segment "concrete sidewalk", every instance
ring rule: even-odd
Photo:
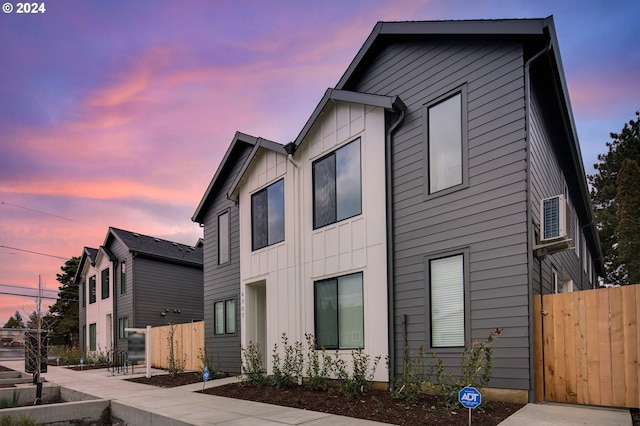
[[[66,368],[49,366],[44,376],[49,383],[76,390],[103,399],[111,399],[111,412],[115,418],[130,419],[128,424],[137,426],[166,425],[176,426],[191,425],[294,425],[331,426],[352,425],[373,426],[381,423],[323,413],[197,393],[204,385],[200,383],[171,388],[161,388],[127,381],[122,379],[143,376],[144,370],[138,366],[135,374],[114,374],[103,369],[78,372]],[[526,426],[537,425],[572,426],[576,425],[593,426],[609,425],[632,426],[632,420],[628,409],[613,409],[557,404],[528,404],[501,423],[500,426]],[[17,371],[24,371],[24,360],[0,360],[0,364]],[[237,380],[235,377],[208,381],[204,387],[220,386]],[[160,370],[154,370],[152,374],[165,373]]]

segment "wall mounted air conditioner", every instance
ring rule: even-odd
[[[565,239],[569,237],[570,223],[570,217],[567,202],[562,194],[556,196],[547,198],[540,200],[540,242],[548,242],[556,240]]]

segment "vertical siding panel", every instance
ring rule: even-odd
[[[585,325],[587,336],[586,342],[588,381],[590,385],[588,391],[588,395],[585,402],[591,405],[602,405],[600,394],[600,386],[594,385],[599,383],[601,362],[600,362],[598,334],[598,300],[596,291],[587,291],[585,294]]]
[[[636,335],[638,327],[637,318],[637,308],[635,294],[638,286],[621,287],[621,294],[623,306],[623,327],[625,376],[626,398],[626,406],[630,407],[635,406],[637,397],[639,391],[638,358],[637,346],[638,344]]]
[[[624,336],[623,313],[622,292],[622,288],[611,288],[610,294],[611,342],[612,382],[613,395],[612,396],[612,404],[615,406],[624,406],[626,400],[625,377],[625,371]]]
[[[598,322],[598,334],[600,365],[600,387],[601,401],[602,405],[609,406],[613,405],[612,375],[611,338],[610,321],[601,321]],[[605,290],[600,292],[598,299],[598,319],[610,318],[609,297],[610,292]]]

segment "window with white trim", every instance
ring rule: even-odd
[[[465,340],[465,289],[464,258],[463,253],[449,256],[429,259],[430,303],[431,347],[463,347]]]

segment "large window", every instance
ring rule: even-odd
[[[451,256],[429,260],[430,298],[431,324],[431,347],[463,347],[465,340],[465,316],[464,293],[464,256],[460,254]]]
[[[96,349],[96,325],[97,324],[93,323],[89,325],[89,350],[91,351],[95,351]]]
[[[229,213],[228,211],[218,216],[218,264],[224,264],[230,262],[230,243],[229,220]]]
[[[128,322],[128,317],[123,317],[125,318],[119,318],[118,323],[119,321],[119,334],[118,338],[121,339],[127,339],[128,337],[128,331],[125,329],[129,327]]]
[[[96,302],[96,276],[94,275],[89,278],[89,303],[91,304]]]
[[[102,299],[105,299],[109,297],[109,269],[107,268],[101,271],[101,295]]]
[[[121,294],[125,294],[126,292],[126,278],[127,268],[126,270],[127,264],[124,262],[121,263],[120,285],[120,290]]]
[[[448,97],[438,99],[427,105],[425,114],[427,131],[427,177],[428,193],[432,194],[464,184],[466,179],[466,164],[467,160],[466,147],[466,110],[465,106],[466,100],[466,93],[464,89]]]
[[[359,138],[314,162],[312,167],[313,179],[313,213],[314,229],[318,228],[361,214],[362,210],[362,197],[360,147],[360,140]]]
[[[252,228],[252,250],[257,250],[264,247],[283,241],[285,237],[284,210],[284,180],[281,179],[268,187],[252,195],[251,200]]]
[[[214,334],[218,335],[229,334],[235,334],[236,330],[236,299],[229,299],[222,301],[214,302]]]
[[[318,347],[329,349],[352,349],[364,347],[364,321],[363,298],[363,277],[362,273],[348,275],[316,282],[314,291],[315,315],[315,334]]]

